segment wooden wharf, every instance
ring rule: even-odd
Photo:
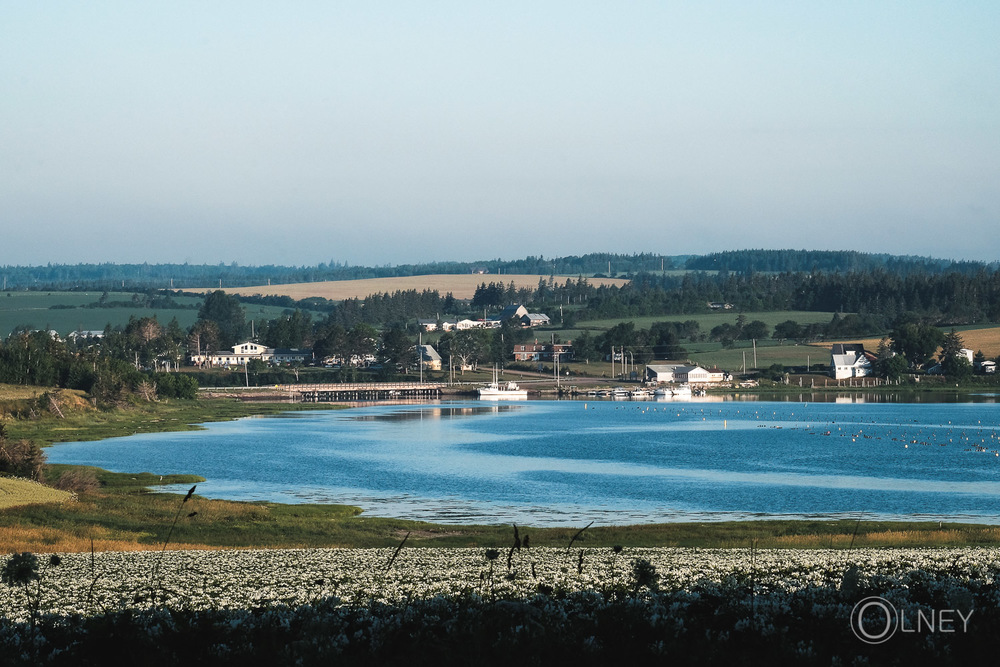
[[[447,383],[391,382],[367,382],[361,383],[290,384],[247,387],[203,388],[202,392],[209,394],[219,394],[251,398],[279,398],[286,401],[311,403],[320,402],[365,401],[398,399],[419,399],[440,398]]]

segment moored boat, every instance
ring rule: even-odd
[[[523,400],[527,399],[527,390],[520,388],[514,381],[509,381],[501,385],[498,380],[497,371],[496,367],[493,368],[493,381],[487,386],[478,388],[478,395],[480,399],[493,400]]]

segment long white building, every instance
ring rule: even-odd
[[[190,354],[190,361],[193,365],[205,367],[245,365],[249,360],[259,360],[273,364],[303,362],[312,358],[312,352],[307,350],[271,348],[250,341],[234,345],[231,352],[217,352],[209,354]]]

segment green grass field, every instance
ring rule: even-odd
[[[578,322],[576,330],[604,331],[621,322],[634,322],[637,329],[647,329],[655,322],[682,322],[690,320],[697,321],[702,331],[706,333],[716,326],[726,323],[734,324],[738,316],[742,314],[748,322],[758,320],[765,322],[772,329],[777,324],[789,320],[802,324],[821,323],[829,323],[835,313],[829,312],[794,311],[756,312],[739,312],[732,310],[728,311],[688,315],[670,315],[600,320],[591,320]]]
[[[706,347],[710,344],[693,345],[688,347],[688,359],[703,367],[717,367],[733,372],[741,371],[745,361],[747,369],[759,368],[763,369],[775,364],[786,366],[804,366],[808,364],[828,364],[830,360],[830,345],[801,345],[791,344],[777,345],[770,341],[756,344],[756,358],[751,341],[739,341],[738,347],[726,349],[717,343],[713,344],[714,348],[701,351],[694,351],[699,347]]]
[[[131,317],[139,318],[156,316],[159,322],[165,325],[175,316],[182,328],[189,328],[197,319],[197,309],[155,309],[138,307],[88,308],[83,307],[99,300],[101,292],[55,292],[9,291],[0,293],[0,337],[5,337],[17,327],[56,331],[63,336],[78,330],[103,330],[106,325],[125,326]],[[247,320],[275,319],[285,311],[283,307],[247,304],[245,308]],[[197,305],[202,302],[200,298],[176,296],[172,299],[181,305]],[[129,293],[109,293],[109,301],[130,301],[133,295]],[[311,312],[314,321],[326,316],[322,313]],[[51,308],[54,306],[74,306],[71,308]]]

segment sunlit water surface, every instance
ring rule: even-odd
[[[207,497],[299,503],[338,503],[358,505],[371,514],[452,523],[511,523],[538,525],[616,524],[774,517],[845,517],[962,520],[1000,524],[1000,406],[992,403],[865,404],[750,402],[698,403],[534,401],[492,405],[467,401],[301,413],[208,424],[205,431],[140,435],[95,442],[61,444],[48,450],[50,462],[94,465],[114,471],[200,474],[208,479],[196,491]]]

